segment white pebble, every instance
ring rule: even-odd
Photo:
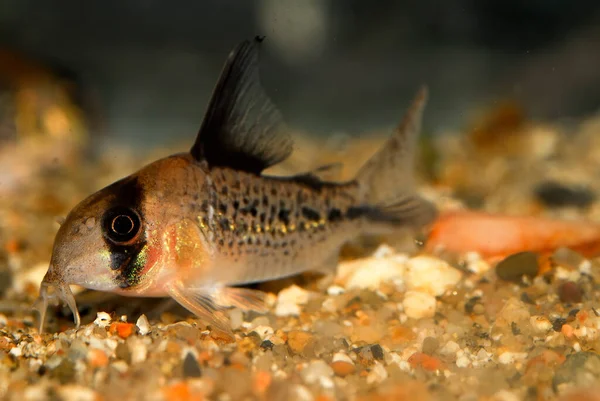
[[[313,384],[318,383],[321,387],[326,388],[333,388],[334,384],[332,379],[331,379],[334,374],[333,369],[325,362],[321,360],[313,360],[302,370],[300,374],[304,381],[308,384]]]
[[[9,352],[9,354],[15,357],[19,357],[22,356],[22,352],[23,354],[21,347],[17,346],[15,347],[13,347]]]
[[[293,285],[280,291],[277,298],[277,302],[288,302],[298,304],[305,304],[309,301],[310,294],[309,292],[295,285]]]
[[[279,292],[277,299],[277,304],[275,310],[276,316],[298,316],[300,313],[300,309],[299,305],[307,304],[311,294],[307,291],[295,285],[293,285]]]
[[[344,293],[345,291],[346,290],[342,287],[335,285],[331,285],[333,286],[328,287],[327,292],[328,295],[333,296],[339,295]]]
[[[131,353],[131,363],[134,364],[138,363],[142,363],[146,361],[148,352],[147,347],[140,338],[132,337],[129,344]]]
[[[406,285],[409,290],[418,290],[429,293],[435,296],[443,295],[447,290],[452,288],[459,282],[462,277],[462,273],[449,265],[449,264],[442,260],[428,256],[418,256],[409,260],[407,264],[408,273],[406,280]]]
[[[542,316],[532,316],[530,319],[530,323],[532,327],[536,332],[540,333],[544,333],[552,329],[552,324],[546,317]]]
[[[391,258],[379,259],[371,257],[371,258],[360,259],[344,262],[340,264],[336,278],[336,282],[343,284],[347,289],[366,289],[377,290],[382,283],[391,282],[398,279],[403,279],[405,271],[405,267],[403,263],[399,263]]]
[[[260,326],[255,327],[253,331],[257,333],[262,341],[268,338],[274,334],[274,329],[271,327],[262,325]]]
[[[405,314],[410,318],[417,319],[432,317],[435,315],[436,307],[436,300],[434,296],[423,292],[415,291],[406,291],[403,302],[402,302]]]
[[[354,364],[353,360],[345,353],[341,352],[338,352],[333,355],[332,360],[334,362],[338,362],[338,361]]]
[[[453,341],[449,341],[441,347],[440,352],[441,354],[446,355],[451,355],[456,354],[460,349],[460,345]]]
[[[304,386],[300,385],[293,385],[289,393],[294,395],[291,398],[297,401],[313,401],[314,397],[310,390]],[[279,371],[277,372],[281,372],[283,371]]]
[[[300,314],[300,308],[298,305],[291,303],[278,303],[275,309],[275,315],[279,317],[292,316],[299,316]]]
[[[388,377],[388,373],[385,368],[381,363],[376,363],[371,370],[367,376],[367,383],[370,384],[378,384],[382,382]]]
[[[465,368],[469,366],[470,365],[470,361],[468,357],[465,355],[461,355],[463,356],[458,357],[456,361],[456,363],[457,367],[461,368]]]
[[[527,353],[523,353],[506,351],[502,353],[501,353],[498,358],[498,362],[502,364],[513,364],[516,362],[521,361],[526,359],[528,354]]]
[[[150,325],[148,320],[144,313],[138,319],[136,322],[136,325],[141,335],[145,335],[149,333],[150,331]]]
[[[589,260],[585,260],[581,262],[579,266],[579,272],[582,273],[580,274],[591,275],[591,271],[592,265],[590,261]]]
[[[109,326],[111,321],[111,317],[108,313],[104,312],[99,312],[97,313],[97,317],[94,321],[94,324],[102,328]]]
[[[375,258],[385,258],[394,255],[394,249],[389,246],[385,244],[381,244],[376,250],[373,254],[374,259]]]

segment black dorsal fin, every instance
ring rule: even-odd
[[[264,91],[260,83],[258,69],[258,48],[262,39],[258,37],[252,42],[244,41],[235,48],[226,62],[209,104],[205,117],[195,142],[190,151],[195,160],[207,162],[209,166],[225,166],[258,174],[268,167],[280,162],[289,156],[293,148],[293,142],[280,113]]]

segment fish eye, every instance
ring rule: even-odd
[[[141,227],[141,220],[137,212],[128,208],[116,207],[105,213],[103,226],[105,235],[114,243],[125,243],[134,239],[140,231]]]

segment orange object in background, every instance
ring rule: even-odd
[[[586,257],[592,257],[600,255],[600,225],[583,221],[568,221],[538,217],[499,215],[474,211],[454,211],[442,213],[433,226],[428,238],[425,249],[430,252],[443,251],[454,253],[476,252],[486,259],[494,259],[525,251],[544,253],[552,252],[561,247],[565,247],[577,252]]]

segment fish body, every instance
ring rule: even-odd
[[[195,143],[189,152],[173,155],[150,164],[85,199],[71,211],[57,233],[49,269],[42,283],[40,294],[41,324],[50,295],[47,290],[53,286],[58,297],[69,305],[79,324],[79,316],[68,284],[78,284],[87,288],[133,296],[171,297],[222,332],[231,333],[223,309],[231,306],[264,311],[263,293],[233,286],[271,280],[307,271],[333,269],[336,265],[340,246],[360,234],[385,232],[401,228],[419,228],[432,222],[436,214],[434,207],[413,192],[411,163],[426,92],[422,90],[396,133],[361,169],[354,180],[340,183],[323,181],[314,172],[287,177],[266,176],[261,171],[289,157],[293,143],[279,113],[262,89],[258,80],[257,55],[260,40],[243,42],[231,54],[220,77]]]

